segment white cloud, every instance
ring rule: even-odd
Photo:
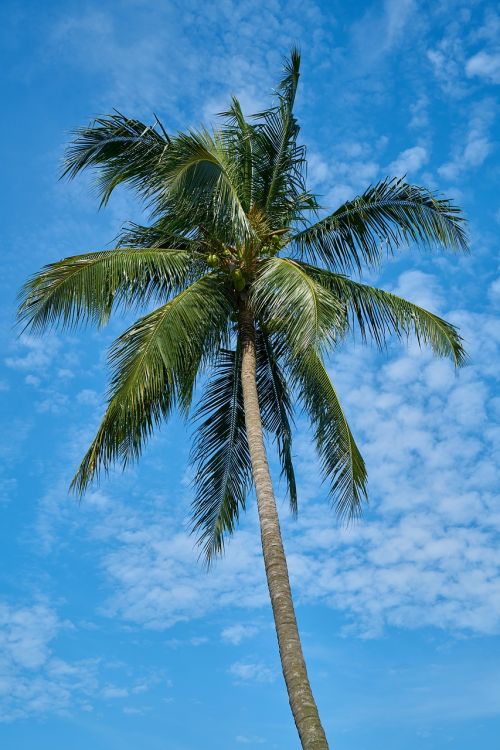
[[[485,99],[473,108],[463,143],[454,148],[452,159],[438,168],[438,173],[446,179],[453,180],[458,178],[469,170],[481,166],[494,148],[494,143],[491,139],[489,132],[495,118],[497,110],[496,104],[490,99]]]
[[[425,94],[421,94],[410,106],[411,118],[409,123],[409,127],[420,131],[427,128],[429,124],[429,115],[428,111],[429,107],[429,99]]]
[[[493,83],[500,83],[500,52],[492,53],[483,50],[472,56],[466,63],[466,73],[468,77],[472,77],[476,76],[485,78]]]
[[[132,11],[133,23],[123,24],[122,15],[111,9],[103,11],[87,7],[71,15],[61,16],[48,37],[44,60],[49,53],[79,67],[79,73],[99,77],[98,100],[107,110],[111,106],[149,118],[159,109],[168,116],[169,126],[194,115],[193,108],[197,108],[196,125],[201,116],[208,118],[227,105],[229,94],[242,95],[245,111],[261,107],[263,92],[270,91],[281,62],[281,55],[287,51],[291,40],[300,38],[305,34],[315,39],[309,55],[314,62],[324,53],[328,30],[325,15],[318,4],[310,0],[300,3],[300,22],[297,20],[299,4],[279,2],[271,4],[258,0],[250,5],[233,0],[224,3],[203,5],[189,3],[179,4],[135,4]],[[223,43],[214,45],[213,40],[222,34]],[[152,39],[150,29],[154,27],[157,32]],[[184,94],[179,97],[179,86]]]
[[[263,744],[267,741],[265,739],[259,736],[253,736],[239,735],[235,738],[237,743],[244,744],[248,744],[252,745],[259,744]]]
[[[375,64],[403,42],[410,21],[415,20],[415,0],[384,0],[382,13],[379,7],[371,7],[360,20],[353,23],[351,29],[352,40],[354,47],[354,54],[358,65],[362,65],[364,69]]]
[[[434,275],[415,270],[403,272],[399,277],[397,285],[394,289],[394,293],[407,299],[433,312],[438,312],[442,303],[442,295],[439,283]]]
[[[19,719],[33,717],[42,717],[52,714],[67,716],[82,711],[92,711],[94,702],[127,698],[131,701],[148,691],[154,684],[171,685],[159,669],[137,679],[128,665],[107,661],[99,656],[73,661],[69,661],[58,656],[59,641],[65,634],[76,630],[75,625],[60,618],[54,608],[44,601],[19,607],[0,601],[0,722],[9,722]],[[124,677],[122,669],[126,674],[126,685],[115,683],[118,676]],[[113,682],[109,681],[109,674],[113,675]]]
[[[500,276],[490,284],[488,291],[488,295],[492,302],[496,307],[500,307]]]
[[[120,687],[112,685],[107,685],[102,689],[101,694],[105,699],[118,699],[125,698],[129,696],[129,692],[127,688]]]
[[[44,604],[37,604],[33,606],[15,609],[1,602],[0,607],[0,648],[3,658],[8,660],[24,668],[37,668],[47,661],[50,653],[49,644],[61,628],[61,624],[53,611]]]
[[[428,153],[426,148],[422,146],[415,146],[402,151],[399,155],[388,167],[387,170],[388,174],[396,176],[409,175],[417,172],[428,162],[429,158]]]
[[[3,602],[0,606],[0,721],[9,721],[28,716],[67,712],[71,709],[81,709],[95,689],[98,662],[94,660],[81,660],[72,664],[53,655],[51,644],[61,630],[70,626],[61,621],[51,607],[43,603],[22,607],[14,607]]]
[[[99,404],[100,400],[97,392],[91,389],[83,389],[77,393],[76,397],[77,403],[88,406],[95,406]]]
[[[49,334],[38,337],[23,334],[16,343],[16,347],[20,350],[25,352],[18,356],[6,357],[5,362],[8,367],[17,370],[34,370],[37,376],[45,373],[55,358],[61,346],[59,339],[54,336]]]
[[[226,627],[222,632],[221,636],[223,640],[234,645],[239,645],[242,641],[254,637],[258,631],[258,628],[252,625],[246,625],[240,623]]]
[[[465,62],[468,38],[468,33],[471,23],[471,9],[464,8],[454,10],[452,19],[444,25],[443,36],[439,41],[426,51],[427,58],[431,64],[436,79],[445,93],[454,98],[462,98],[469,92],[463,73]]]
[[[273,682],[276,678],[276,674],[265,665],[259,662],[243,662],[239,661],[232,664],[227,672],[239,682],[249,682],[268,683]]]

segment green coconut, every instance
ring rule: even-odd
[[[233,279],[235,288],[237,291],[241,291],[245,288],[246,282],[245,278],[241,269],[236,269],[233,274]]]

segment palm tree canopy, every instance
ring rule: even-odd
[[[336,511],[346,519],[359,513],[366,495],[366,470],[325,365],[325,356],[357,328],[363,337],[383,347],[389,335],[414,337],[460,366],[466,356],[456,327],[405,299],[349,278],[350,273],[379,265],[384,256],[412,243],[460,251],[468,249],[463,215],[450,201],[400,179],[385,179],[320,219],[320,204],[306,185],[306,150],[298,140],[299,128],[293,109],[299,79],[300,55],[293,49],[269,109],[245,119],[236,97],[221,115],[221,127],[169,134],[157,118],[151,127],[115,111],[76,131],[66,155],[64,175],[72,178],[85,168],[94,170],[101,203],[106,204],[116,186],[127,185],[135,190],[151,214],[149,225],[127,224],[113,250],[70,257],[45,267],[28,281],[21,291],[19,318],[36,332],[54,324],[69,326],[83,322],[103,325],[114,310],[155,306],[117,338],[110,351],[111,379],[106,412],[96,435],[73,480],[72,486],[81,494],[91,481],[117,461],[123,465],[138,457],[150,433],[177,407],[189,414],[197,381],[202,380],[203,392],[195,412],[193,525],[208,561],[223,549],[225,537],[234,530],[252,480],[242,401],[239,319],[243,307],[251,311],[256,331],[258,394],[264,430],[275,440],[293,511],[298,509],[292,457],[293,405],[295,398],[310,419],[321,465]]]

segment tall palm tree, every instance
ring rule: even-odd
[[[306,188],[306,151],[298,141],[299,129],[293,110],[299,78],[300,53],[292,49],[270,108],[246,120],[236,97],[221,118],[220,129],[169,134],[157,118],[152,127],[116,112],[77,130],[66,156],[64,174],[71,179],[85,168],[94,168],[102,206],[118,185],[131,185],[152,213],[149,225],[126,224],[113,250],[74,256],[46,266],[26,283],[21,292],[20,319],[35,332],[57,323],[67,326],[87,321],[102,326],[114,310],[155,305],[116,340],[109,351],[112,374],[107,408],[96,435],[71,484],[78,494],[115,462],[124,466],[138,458],[149,435],[177,407],[186,415],[190,413],[196,382],[204,388],[194,415],[196,427],[192,457],[196,468],[191,521],[208,564],[223,551],[225,540],[234,531],[253,483],[256,492],[264,561],[286,687],[303,749],[324,750],[328,745],[309,682],[297,626],[264,437],[273,437],[287,486],[292,512],[297,513],[297,495],[292,456],[293,407],[296,401],[309,416],[321,466],[337,515],[347,519],[359,515],[366,495],[366,470],[325,365],[325,356],[355,330],[381,347],[391,333],[401,338],[413,334],[440,356],[450,356],[458,367],[464,360],[464,349],[456,328],[432,313],[397,296],[350,278],[348,274],[378,265],[384,255],[410,243],[465,251],[467,245],[462,214],[451,202],[403,180],[385,179],[321,219],[318,199]]]

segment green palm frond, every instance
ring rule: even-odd
[[[295,235],[291,241],[293,249],[301,256],[326,265],[341,272],[360,270],[363,264],[370,266],[378,265],[385,253],[394,253],[400,246],[414,243],[423,246],[436,246],[463,251],[467,250],[467,240],[464,228],[464,219],[461,211],[448,200],[439,197],[424,188],[408,184],[403,179],[386,179],[369,188],[357,198],[347,202],[333,213]]]
[[[36,332],[59,322],[65,328],[90,321],[100,326],[106,323],[113,308],[147,304],[153,299],[165,301],[169,296],[183,288],[193,277],[195,268],[190,254],[184,250],[148,248],[140,249],[119,248],[110,250],[69,257],[55,263],[49,264],[27,281],[20,292],[19,320]]]
[[[272,343],[270,337],[262,330],[258,330],[256,340],[257,389],[263,427],[268,432],[274,435],[276,442],[283,476],[286,480],[291,511],[295,515],[298,509],[297,490],[292,455],[292,437],[291,422],[293,425],[293,407],[290,394],[285,375],[279,364],[278,352]]]
[[[242,204],[242,187],[236,166],[225,148],[224,137],[206,130],[200,130],[178,135],[171,142],[163,172],[165,183],[165,201],[173,201],[180,216],[187,215],[196,223],[212,226],[219,230],[230,227],[232,240],[249,238],[252,234],[250,225]],[[157,212],[163,211],[162,200],[158,201]]]
[[[113,191],[119,184],[128,183],[135,188],[144,196],[149,196],[158,190],[158,168],[171,140],[157,117],[155,126],[148,126],[137,120],[129,118],[118,112],[114,114],[95,119],[89,126],[80,128],[75,131],[75,137],[66,152],[62,176],[72,178],[85,168],[99,168],[96,187],[103,206],[107,203]]]
[[[341,519],[350,520],[360,515],[363,502],[367,497],[366,483],[367,475],[364,461],[355,442],[335,390],[320,356],[312,349],[292,359],[290,363],[290,370],[303,407],[310,417],[314,432],[316,447],[319,456],[324,477],[330,484],[330,494],[337,513]]]
[[[261,120],[256,127],[254,141],[258,166],[256,184],[256,190],[259,200],[259,207],[277,224],[287,225],[292,221],[297,197],[307,193],[305,182],[305,147],[296,143],[300,129],[293,111],[300,73],[300,53],[294,48],[291,52],[289,59],[285,60],[284,75],[277,88],[278,105],[256,115]]]
[[[121,229],[116,238],[115,245],[121,247],[129,247],[137,249],[150,248],[170,248],[183,249],[194,253],[199,250],[200,240],[200,233],[198,229],[193,229],[192,222],[179,221],[179,216],[172,212],[165,211],[160,218],[149,225],[143,225],[133,222],[127,222]]]
[[[117,461],[125,467],[127,463],[138,458],[144,443],[159,424],[168,417],[173,407],[178,406],[186,412],[189,408],[196,378],[200,369],[226,339],[228,314],[230,310],[225,288],[215,274],[209,274],[198,280],[165,305],[140,319],[118,338],[110,351],[110,362],[113,369],[107,409],[99,429],[72,482],[72,488],[81,494],[91,481]]]
[[[312,347],[318,348],[326,344],[332,344],[343,335],[345,326],[345,310],[343,304],[304,270],[298,263],[290,259],[274,257],[263,262],[256,278],[252,285],[250,299],[256,316],[265,322],[279,327],[282,332],[286,334],[290,345],[296,350]]]
[[[255,160],[255,146],[254,142],[255,134],[255,128],[245,120],[239,100],[233,96],[231,100],[231,106],[227,111],[219,113],[226,121],[221,134],[228,152],[238,171],[239,194],[244,210],[248,213],[251,209],[253,204],[254,192],[253,178],[256,167]]]
[[[308,275],[331,292],[338,299],[346,305],[353,321],[357,323],[363,339],[371,336],[380,348],[384,345],[389,335],[395,334],[399,337],[414,335],[419,344],[429,345],[437,356],[451,357],[457,367],[465,364],[466,356],[462,339],[455,326],[436,315],[396,295],[374,287],[356,282],[344,276],[305,264],[300,264]]]
[[[202,547],[208,565],[217,554],[223,553],[226,535],[231,535],[239,518],[240,511],[245,509],[246,496],[251,480],[251,465],[246,433],[241,378],[241,353],[238,347],[237,351],[221,350],[216,362],[213,375],[206,385],[200,404],[195,416],[199,423],[192,449],[192,460],[196,467],[194,483],[196,493],[193,503],[193,531],[198,533],[198,542]]]

